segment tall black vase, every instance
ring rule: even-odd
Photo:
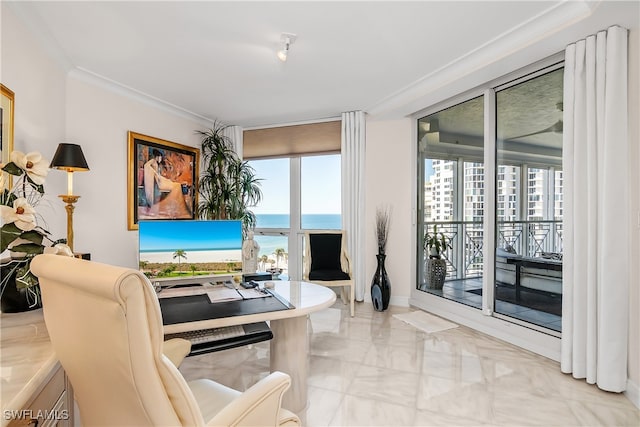
[[[383,311],[387,309],[390,301],[390,286],[391,286],[385,267],[385,262],[386,254],[376,254],[377,262],[377,268],[371,284],[371,294],[373,306],[376,311]]]
[[[3,313],[18,313],[38,309],[42,307],[42,303],[41,299],[39,286],[35,286],[28,289],[18,289],[16,285],[16,267],[22,267],[26,261],[22,260],[12,260],[11,262],[3,263],[1,267],[2,288],[0,290],[0,310]]]

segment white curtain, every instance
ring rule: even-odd
[[[627,379],[628,313],[628,284],[629,280],[628,259],[628,196],[627,75],[627,29],[612,27],[569,46],[565,51],[563,135],[564,201],[564,275],[561,370],[608,391],[620,392],[625,390]]]
[[[234,149],[239,158],[242,159],[243,157],[243,128],[239,126],[229,126],[223,129],[223,134],[228,137],[233,144]]]
[[[364,301],[365,290],[364,239],[364,201],[365,133],[365,113],[361,111],[342,112],[341,153],[342,195],[342,227],[346,231],[347,241],[347,249],[352,262],[352,269],[355,286],[355,297],[357,301]]]

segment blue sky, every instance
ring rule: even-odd
[[[341,168],[339,155],[302,157],[302,214],[340,214],[340,184]],[[259,206],[252,208],[253,212],[257,214],[288,214],[290,199],[289,179],[290,159],[275,159],[259,160],[250,162],[256,171],[256,176],[261,179],[261,187],[263,195],[263,199]]]
[[[425,159],[425,180],[428,181],[430,177],[434,174],[433,164],[433,160],[431,159]]]
[[[171,221],[139,221],[139,247],[141,252],[162,251],[182,249],[186,251],[191,250],[218,249],[240,249],[242,244],[241,221],[234,221],[175,220]]]

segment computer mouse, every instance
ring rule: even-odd
[[[275,283],[273,282],[265,282],[264,287],[266,289],[273,289],[275,287]]]

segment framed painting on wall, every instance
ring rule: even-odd
[[[197,182],[199,171],[199,149],[149,136],[129,131],[128,136],[128,177],[127,181],[128,211],[128,230],[138,230],[138,220],[195,219],[197,203]]]
[[[13,136],[14,126],[14,93],[4,85],[0,84],[1,95],[0,116],[0,146],[1,158],[0,162],[4,165],[10,162],[10,155],[13,150],[13,144],[14,140]],[[12,183],[12,176],[6,172],[2,172],[2,187],[5,188],[11,189]]]

